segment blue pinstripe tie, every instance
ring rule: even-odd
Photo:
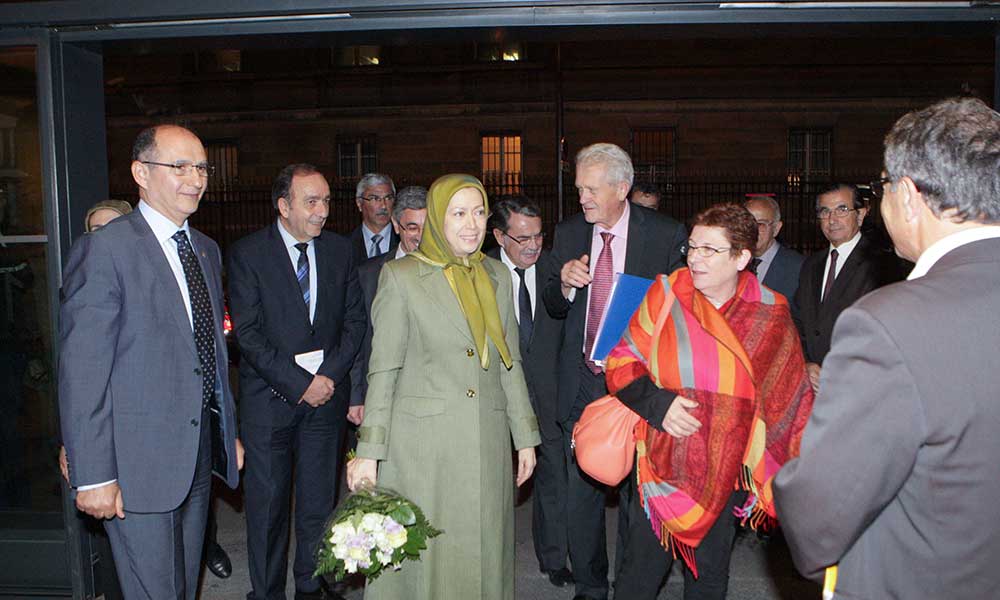
[[[294,245],[300,252],[297,262],[296,275],[303,299],[308,310],[310,306],[309,260],[307,255],[308,243],[299,243]]]

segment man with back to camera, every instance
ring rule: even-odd
[[[164,124],[141,131],[133,145],[131,173],[140,191],[138,209],[77,240],[67,260],[60,313],[60,414],[71,485],[77,489],[76,504],[81,511],[105,521],[125,598],[196,598],[198,578],[213,471],[235,488],[243,452],[237,441],[233,399],[229,387],[226,348],[222,330],[223,303],[219,246],[186,223],[197,209],[211,172],[202,143],[189,129]]]
[[[362,223],[351,233],[350,238],[355,265],[359,265],[370,258],[394,253],[400,239],[390,224],[390,217],[395,199],[396,189],[392,179],[387,175],[379,173],[368,173],[361,178],[356,187],[356,205],[362,216]]]
[[[627,195],[633,181],[634,171],[628,154],[615,144],[599,143],[585,147],[577,154],[575,182],[582,211],[557,224],[551,257],[558,271],[551,275],[541,292],[546,308],[553,318],[564,320],[558,373],[559,381],[557,418],[560,422],[567,465],[567,517],[569,524],[569,549],[576,585],[576,600],[605,600],[608,595],[608,565],[605,535],[605,487],[582,472],[575,462],[571,445],[573,428],[587,404],[607,394],[603,369],[589,359],[616,271],[651,279],[685,265],[680,249],[688,238],[684,226],[667,216],[627,202]],[[619,530],[617,547],[624,548],[628,498],[619,500]]]
[[[757,267],[757,277],[765,286],[780,293],[790,300],[794,297],[799,284],[799,277],[804,256],[782,245],[776,238],[783,226],[779,204],[769,195],[753,195],[748,197],[745,206],[753,215],[758,225],[758,242],[754,252],[754,257],[759,260]]]
[[[241,430],[247,447],[247,467],[244,484],[249,567],[252,590],[249,600],[284,600],[287,567],[290,497],[294,475],[296,552],[293,567],[296,600],[335,597],[315,576],[317,543],[334,505],[350,390],[349,371],[365,334],[366,318],[350,247],[347,239],[323,228],[329,213],[330,189],[324,176],[311,164],[291,164],[282,169],[272,187],[272,201],[278,215],[275,223],[236,242],[229,255],[230,307],[242,359],[240,367]]]
[[[505,196],[493,205],[490,228],[499,246],[486,254],[501,261],[508,269],[512,277],[515,313],[519,328],[521,351],[530,398],[539,423],[541,438],[533,482],[532,536],[540,569],[554,586],[561,587],[574,583],[572,572],[567,567],[568,545],[568,525],[566,511],[566,464],[561,432],[557,417],[557,366],[560,347],[562,322],[549,316],[538,295],[545,281],[555,274],[556,268],[543,248],[544,239],[540,206],[525,196]]]
[[[834,598],[977,599],[996,597],[1000,576],[994,561],[1000,552],[1000,469],[995,458],[1000,455],[1000,405],[997,401],[996,349],[1000,346],[1000,285],[1000,115],[975,98],[949,99],[899,118],[885,138],[884,175],[872,188],[884,190],[880,210],[898,255],[917,263],[907,280],[875,291],[842,313],[834,330],[832,348],[824,364],[820,391],[802,440],[801,455],[779,471],[774,484],[777,510],[797,568],[809,577],[821,576],[825,567],[839,563]]]
[[[383,265],[390,260],[400,258],[413,251],[419,246],[427,211],[426,202],[427,189],[419,186],[409,186],[399,191],[393,206],[391,219],[393,230],[398,236],[400,241],[394,253],[387,253],[367,260],[358,267],[358,276],[368,318],[368,326],[361,349],[352,368],[351,377],[352,389],[348,420],[355,425],[360,425],[364,416],[364,401],[367,390],[367,373],[371,350],[373,330],[371,319],[373,301],[377,291],[379,274]]]

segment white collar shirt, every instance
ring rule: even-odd
[[[307,249],[306,253],[309,264],[309,280],[310,300],[308,309],[310,322],[314,322],[318,292],[317,284],[318,280],[316,264],[315,243],[315,239],[311,239],[307,244]],[[283,225],[280,219],[277,219],[277,226],[292,265],[292,272],[296,274],[298,267],[298,263],[300,252],[296,245],[300,242],[291,235]]]
[[[500,253],[501,260],[510,272],[513,285],[513,302],[515,315],[519,324],[521,319],[520,312],[520,303],[519,299],[520,285],[520,277],[515,270],[517,267],[501,246]],[[528,290],[531,305],[532,315],[536,314],[537,298],[537,272],[536,265],[533,265],[524,270],[526,282],[525,283]]]

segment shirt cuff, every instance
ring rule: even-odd
[[[106,486],[117,482],[117,479],[113,479],[101,483],[84,485],[78,486],[77,489],[78,492],[91,490]]]

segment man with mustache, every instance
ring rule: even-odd
[[[355,265],[359,265],[370,258],[394,253],[399,242],[399,237],[395,232],[390,222],[390,217],[395,199],[396,188],[390,176],[379,173],[369,173],[361,178],[356,187],[356,205],[362,216],[362,222],[351,234],[352,249]]]
[[[241,430],[246,439],[247,467],[244,487],[247,524],[249,569],[252,589],[248,600],[284,600],[287,567],[290,496],[294,475],[296,549],[293,570],[297,599],[338,597],[332,591],[324,590],[313,574],[316,567],[315,552],[324,522],[334,508],[338,469],[350,393],[349,372],[368,326],[349,241],[323,228],[329,213],[330,189],[325,177],[311,164],[291,164],[281,171],[272,186],[272,200],[278,215],[275,223],[236,242],[229,255],[230,307],[241,355],[240,376]]]
[[[351,375],[352,389],[348,420],[355,425],[360,425],[364,417],[364,402],[367,391],[367,373],[371,350],[373,328],[370,321],[372,304],[378,288],[378,281],[382,266],[388,261],[400,258],[417,249],[420,243],[427,212],[427,189],[420,186],[409,186],[399,191],[392,209],[392,228],[400,236],[400,242],[395,252],[375,257],[364,262],[358,268],[358,275],[369,320],[369,324],[361,350],[355,360]]]

